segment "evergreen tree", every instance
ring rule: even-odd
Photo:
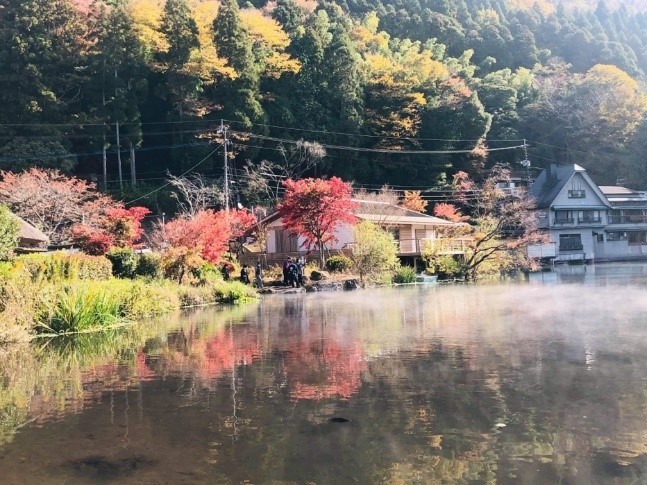
[[[260,75],[257,68],[249,36],[241,21],[237,0],[223,0],[220,5],[217,16],[214,21],[213,27],[214,33],[214,41],[218,55],[226,59],[236,72],[236,78],[224,80],[219,87],[224,107],[221,114],[226,118],[242,122],[245,126],[250,127],[255,123],[263,123],[265,119],[265,113],[261,104],[259,89]]]
[[[72,133],[72,127],[65,128],[60,125],[70,119],[82,117],[82,107],[78,102],[78,95],[85,77],[83,31],[78,13],[67,0],[6,0],[0,8],[0,102],[2,106],[0,113],[0,146],[16,137],[49,136],[52,144],[31,144],[20,149],[26,162],[57,167],[64,159],[68,159],[69,137]]]
[[[169,100],[182,121],[186,111],[191,108],[197,96],[200,85],[200,78],[185,68],[191,57],[192,52],[199,47],[198,30],[196,23],[192,16],[191,11],[186,0],[167,0],[162,18],[161,31],[167,40],[169,47],[168,51],[161,56],[166,65],[165,82]]]

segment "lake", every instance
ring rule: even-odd
[[[510,483],[545,484],[647,483],[647,264],[558,267],[556,271],[496,284],[413,286],[350,292],[265,297],[260,303],[237,307],[204,309],[118,331],[64,340],[40,340],[30,345],[0,349],[0,481],[4,484],[45,483],[288,483],[292,484],[367,483]]]

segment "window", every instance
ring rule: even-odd
[[[641,231],[643,232],[630,232],[629,235],[629,245],[647,245],[647,232]]]
[[[556,211],[555,212],[555,224],[574,224],[574,217],[573,211],[568,211],[558,210]]]
[[[562,251],[582,251],[583,247],[580,234],[562,234],[560,236],[559,245],[560,243],[559,250]]]
[[[581,189],[577,189],[579,190],[569,190],[568,193],[568,198],[585,198],[586,194],[585,190]]]
[[[578,218],[579,223],[601,223],[600,211],[596,210],[585,210],[583,211],[579,211]]]
[[[609,232],[607,235],[607,240],[608,242],[619,241],[624,241],[628,239],[627,234],[626,232]]]

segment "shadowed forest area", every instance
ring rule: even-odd
[[[216,179],[223,176],[221,119],[227,128],[232,199],[243,204],[272,204],[258,189],[259,180],[274,168],[302,162],[313,152],[305,142],[317,142],[325,150],[298,170],[278,172],[294,176],[338,176],[360,188],[375,189],[386,183],[403,188],[443,187],[459,169],[474,174],[497,163],[509,163],[516,169],[527,156],[531,172],[552,163],[581,163],[599,184],[620,184],[639,189],[647,187],[647,173],[643,154],[647,141],[647,99],[644,82],[647,71],[647,10],[641,1],[602,1],[592,6],[574,0],[555,3],[545,0],[349,0],[335,1],[289,0],[244,2],[183,0],[7,0],[0,11],[0,170],[19,171],[29,167],[52,168],[102,183],[104,163],[107,188],[160,212],[174,208],[167,191],[156,191],[167,182],[166,176],[193,173]],[[444,202],[440,194],[431,201]]]

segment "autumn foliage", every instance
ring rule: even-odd
[[[52,243],[63,243],[72,241],[72,228],[77,224],[83,224],[90,228],[99,228],[111,209],[122,208],[122,204],[97,191],[95,184],[73,177],[66,176],[55,170],[43,170],[32,168],[19,174],[5,171],[0,172],[0,202],[4,203],[16,214],[40,229],[49,237]]]
[[[453,222],[462,222],[470,218],[461,214],[461,213],[455,205],[448,203],[439,203],[434,206],[434,215],[437,217],[446,219]]]
[[[72,227],[72,239],[84,252],[94,255],[101,255],[106,253],[113,247],[123,248],[130,247],[137,247],[143,232],[142,225],[142,220],[150,213],[149,209],[142,207],[134,207],[127,209],[120,207],[113,207],[107,209],[104,217],[97,224],[97,228],[84,224],[78,224]]]
[[[410,210],[422,213],[425,213],[428,203],[428,202],[423,199],[421,195],[421,191],[405,191],[403,201],[402,199],[401,206]]]
[[[217,263],[228,248],[229,239],[240,237],[245,229],[256,223],[255,218],[251,212],[245,210],[219,211],[206,210],[198,212],[193,218],[178,218],[164,225],[164,238],[167,243],[176,248],[185,248],[194,252],[208,262]]]
[[[326,244],[337,240],[335,232],[343,224],[356,224],[356,219],[352,212],[357,204],[351,200],[352,186],[335,176],[328,180],[310,178],[296,181],[289,179],[284,182],[285,192],[283,202],[278,207],[283,220],[283,226],[288,231],[303,237],[305,246],[309,249],[315,247],[319,249],[321,265],[323,262],[323,251]]]

